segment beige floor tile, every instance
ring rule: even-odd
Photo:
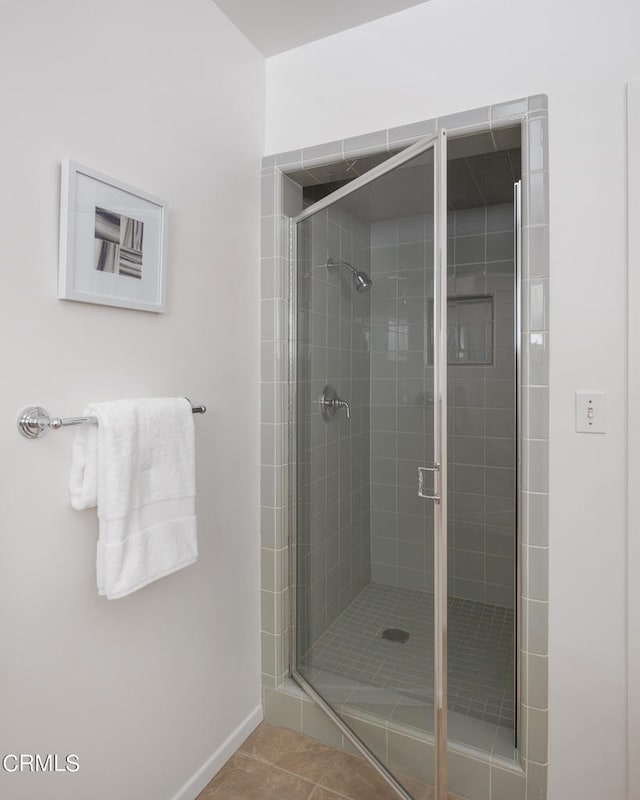
[[[266,723],[262,723],[199,796],[197,800],[398,800],[396,793],[364,759],[323,744],[303,735]],[[434,800],[434,788],[400,773],[397,778],[415,800]],[[449,793],[449,800],[466,800],[460,796]]]
[[[427,784],[421,782],[415,779],[405,775],[397,774],[396,777],[403,787],[413,796],[414,800],[434,800],[434,788]]]
[[[311,796],[310,800],[344,800],[346,799],[342,796],[318,786]]]
[[[339,751],[332,747],[322,744],[312,738],[263,722],[242,746],[240,752],[277,766],[313,782],[317,782],[330,766]]]
[[[327,772],[322,776],[320,783],[323,787],[343,795],[352,800],[398,800],[398,795],[380,775],[362,758],[343,752],[339,752]]]
[[[227,764],[199,796],[197,800],[308,800],[315,787],[312,783],[290,774],[262,761],[237,753]]]

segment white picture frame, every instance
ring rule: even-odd
[[[58,298],[63,299],[161,313],[165,311],[167,234],[166,203],[160,199],[70,160],[66,159],[62,163]]]

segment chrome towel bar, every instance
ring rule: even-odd
[[[51,418],[49,414],[44,408],[37,406],[33,406],[25,408],[18,418],[17,423],[19,432],[25,437],[31,439],[39,438],[49,429],[57,430],[64,427],[86,424],[97,424],[97,418],[92,416],[86,417]],[[206,408],[203,404],[198,406],[192,406],[192,413],[197,414],[202,414],[206,413]]]

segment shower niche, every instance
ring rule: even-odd
[[[292,503],[290,520],[291,674],[403,797],[412,797],[410,783],[373,730],[408,734],[420,745],[421,759],[410,771],[413,777],[435,786],[438,800],[447,798],[447,749],[476,748],[488,753],[513,751],[518,737],[519,567],[519,351],[520,319],[519,232],[520,126],[455,138],[440,133],[405,150],[291,172],[285,178],[291,224],[290,474]]]

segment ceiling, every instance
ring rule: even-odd
[[[229,18],[265,56],[271,56],[420,4],[425,0],[323,0],[319,2],[315,0],[215,0],[216,4]]]

